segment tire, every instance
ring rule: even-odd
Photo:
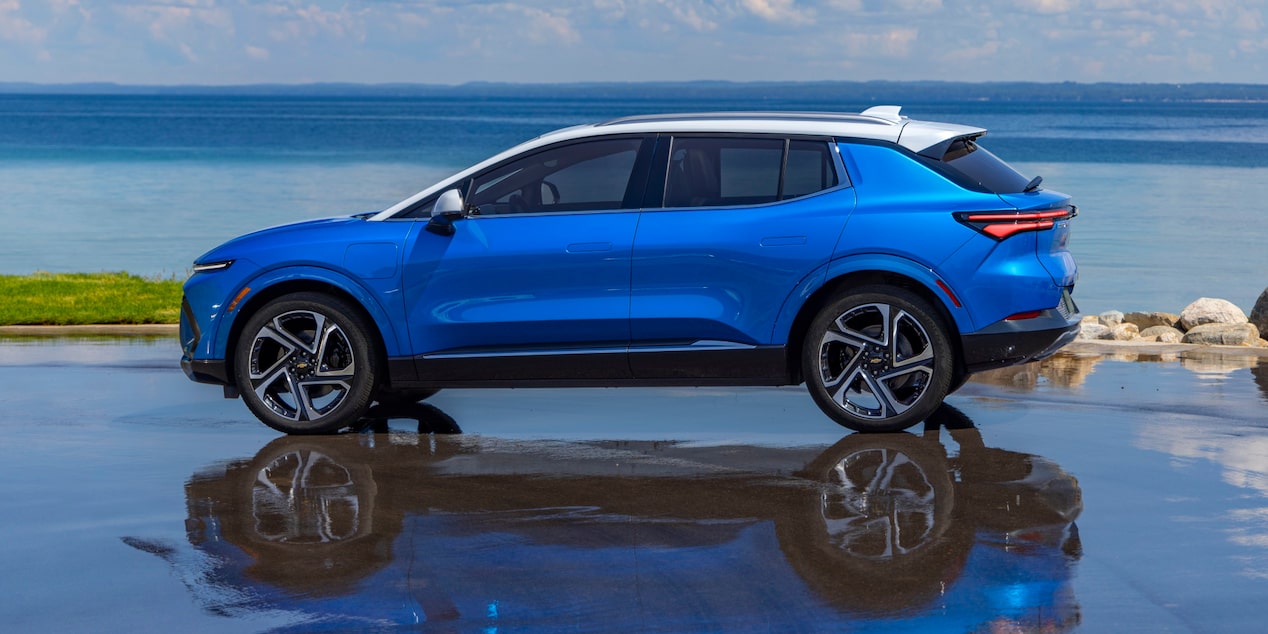
[[[248,320],[236,344],[235,379],[239,392],[253,414],[268,426],[288,434],[324,434],[357,427],[371,404],[380,364],[376,347],[369,340],[371,328],[357,310],[341,300],[324,294],[306,292],[283,296],[264,306]]]
[[[386,389],[380,390],[375,399],[379,404],[392,406],[414,404],[423,401],[439,392],[440,388],[410,388],[396,390]]]
[[[844,427],[861,432],[891,432],[903,430],[922,421],[938,407],[949,392],[955,365],[945,326],[928,303],[912,292],[897,287],[867,286],[848,293],[825,306],[811,323],[804,340],[802,355],[802,370],[811,395],[824,413]]]

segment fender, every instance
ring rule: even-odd
[[[382,299],[387,299],[398,313],[404,314],[401,306],[399,278],[376,280],[358,281],[341,272],[332,269],[307,265],[298,265],[266,270],[236,286],[228,297],[235,297],[245,288],[251,289],[238,300],[239,305],[246,303],[264,291],[281,283],[296,281],[311,281],[324,283],[336,287],[350,295],[369,315],[380,333],[387,356],[398,356],[406,353],[400,343],[405,333],[398,332],[389,316],[389,307],[385,306]],[[213,323],[217,324],[213,339],[215,351],[219,352],[218,358],[225,358],[229,334],[240,312],[222,309]],[[366,282],[381,282],[384,289],[366,287]]]
[[[772,335],[774,343],[786,343],[795,319],[811,296],[822,288],[845,275],[862,272],[875,272],[896,274],[910,279],[922,285],[941,302],[960,332],[971,332],[977,330],[965,307],[956,305],[940,285],[946,286],[957,297],[956,289],[934,270],[918,262],[897,255],[874,253],[865,253],[846,256],[834,260],[813,271],[789,294],[777,318]]]

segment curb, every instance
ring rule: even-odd
[[[180,326],[176,324],[125,324],[121,325],[60,325],[50,326],[20,325],[0,326],[0,336],[39,337],[76,337],[93,336],[116,337],[141,337],[178,336]]]

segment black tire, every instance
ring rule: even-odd
[[[377,349],[369,339],[371,328],[357,310],[340,299],[323,294],[306,292],[282,296],[263,307],[247,321],[236,344],[235,380],[241,396],[253,414],[268,426],[288,434],[324,434],[357,427],[370,405],[375,389],[380,361]]]
[[[427,399],[439,392],[440,388],[409,388],[396,390],[388,389],[380,390],[375,399],[379,404],[391,406],[405,405],[418,403]]]
[[[931,307],[916,294],[901,288],[885,286],[867,286],[854,290],[827,304],[812,321],[803,343],[802,370],[810,393],[822,411],[839,424],[853,430],[867,432],[891,432],[903,430],[922,421],[940,405],[949,391],[955,366],[945,326]]]

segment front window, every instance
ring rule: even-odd
[[[630,192],[631,179],[642,142],[641,138],[617,138],[582,142],[547,149],[505,164],[475,177],[469,190],[467,205],[477,215],[610,210],[628,208],[626,201],[642,191]]]

